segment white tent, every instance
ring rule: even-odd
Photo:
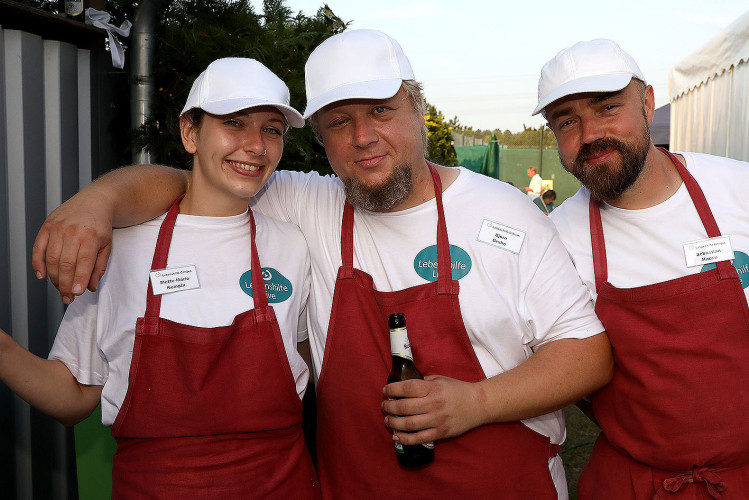
[[[697,151],[749,161],[749,10],[697,51],[671,69],[669,83],[671,107],[670,147],[673,151]]]

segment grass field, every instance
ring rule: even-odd
[[[567,438],[562,447],[561,454],[564,464],[569,490],[570,500],[576,500],[576,488],[578,478],[592,450],[595,441],[600,431],[598,427],[594,424],[575,406],[569,406],[564,411],[567,429]]]

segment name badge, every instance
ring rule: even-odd
[[[730,239],[730,236],[722,236],[711,238],[683,243],[687,267],[694,267],[722,261],[729,261],[735,258]]]
[[[180,291],[195,289],[200,287],[197,275],[196,266],[192,265],[170,268],[150,272],[150,279],[154,295],[158,295]]]
[[[526,234],[525,232],[484,218],[477,240],[517,254],[519,254],[521,248]]]

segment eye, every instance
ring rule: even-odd
[[[565,120],[561,120],[557,123],[556,127],[561,131],[562,131],[568,128],[574,123],[574,119],[567,119]]]
[[[273,135],[277,135],[279,136],[283,135],[283,131],[276,127],[270,126],[263,128],[265,132]]]
[[[373,109],[373,114],[381,114],[387,111],[387,108],[384,106],[378,106],[374,108]]]
[[[346,118],[342,117],[336,117],[331,119],[328,125],[328,128],[335,128],[340,127],[346,124],[347,122]]]
[[[224,122],[224,124],[229,125],[233,127],[237,127],[241,126],[241,123],[238,121],[240,120],[232,119],[226,119]]]

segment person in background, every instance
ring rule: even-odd
[[[530,179],[529,186],[526,187],[525,190],[528,196],[532,199],[538,198],[541,194],[542,188],[542,179],[534,166],[527,167],[527,174]]]
[[[612,41],[600,39],[578,43],[563,50],[543,66],[538,88],[539,101],[534,113],[543,113],[556,137],[562,163],[584,186],[550,215],[583,280],[595,298],[597,312],[610,337],[616,361],[613,382],[592,396],[592,410],[603,431],[581,476],[577,491],[578,499],[647,499],[749,498],[749,428],[745,422],[749,407],[749,318],[747,299],[749,288],[749,207],[743,189],[749,182],[749,163],[689,152],[672,153],[652,145],[648,129],[654,115],[654,94],[634,59]]]
[[[552,225],[516,188],[462,168],[446,168],[425,160],[427,141],[421,88],[399,43],[376,30],[350,30],[327,39],[311,54],[305,68],[308,117],[338,177],[278,171],[254,200],[253,209],[298,225],[309,242],[312,262],[312,286],[308,313],[318,409],[318,465],[323,496],[331,498],[363,498],[388,496],[502,498],[567,498],[564,470],[558,452],[565,433],[561,408],[608,383],[611,371],[611,349],[590,301]],[[185,184],[183,176],[166,170],[156,183],[149,174],[158,168],[139,166],[101,178],[52,215],[39,235],[35,269],[44,274],[43,252],[49,237],[50,262],[63,262],[69,247],[58,239],[89,218],[87,198],[107,193],[107,206],[91,214],[100,240],[78,255],[93,264],[98,247],[105,246],[111,211],[121,223],[135,222],[117,212],[149,218],[148,205],[165,196],[161,191]],[[385,385],[391,363],[387,317],[390,312],[404,312],[415,361],[427,378]],[[393,441],[408,445],[435,441],[435,461],[416,471],[399,467]],[[90,282],[86,270],[60,274],[53,264],[51,271],[64,296],[71,297],[71,286]]]
[[[298,339],[307,342],[303,316],[309,291],[309,256],[303,236],[296,227],[248,211],[248,201],[268,180],[281,158],[286,128],[304,126],[302,115],[289,106],[289,91],[285,84],[261,63],[246,58],[226,58],[213,61],[195,81],[180,117],[182,143],[192,158],[192,181],[185,194],[173,203],[168,213],[146,223],[114,231],[109,266],[96,291],[85,293],[67,309],[47,361],[31,354],[5,334],[0,335],[0,378],[26,401],[69,426],[83,419],[101,402],[103,424],[110,426],[117,443],[112,472],[113,498],[240,498],[259,497],[319,499],[319,482],[301,430],[302,400],[310,371],[297,350]]]
[[[533,201],[546,215],[550,214],[556,207],[555,203],[556,197],[556,192],[552,189],[544,191],[541,197],[535,198],[534,197]]]

